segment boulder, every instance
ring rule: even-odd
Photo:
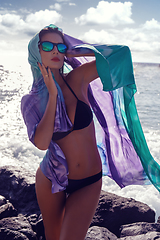
[[[17,211],[11,203],[7,202],[7,203],[1,206],[0,207],[0,219],[6,218],[9,217],[17,216]]]
[[[121,240],[155,240],[160,239],[160,233],[154,232],[148,232],[148,233],[135,236],[129,236],[122,238],[118,239]]]
[[[1,206],[7,203],[7,201],[5,197],[0,195],[0,206]]]
[[[131,198],[127,198],[121,197],[111,193],[109,193],[102,191],[100,197],[99,203],[94,216],[92,222],[90,226],[98,226],[107,228],[107,229],[118,237],[120,237],[120,226],[123,225],[138,222],[148,222],[152,223],[155,222],[155,212],[147,205],[143,203],[137,201]]]
[[[37,222],[36,227],[37,239],[40,240],[46,240],[45,235],[43,222],[42,218]]]
[[[94,226],[90,228],[89,227],[87,234],[85,238],[85,240],[117,240],[118,238],[106,228],[102,227]]]
[[[25,235],[19,232],[10,230],[11,229],[1,228],[0,229],[0,239],[3,240],[14,240],[12,239],[17,240],[29,240]]]
[[[37,201],[35,190],[35,176],[23,167],[6,166],[4,167],[0,167],[0,219],[0,240],[8,240],[12,239],[25,240],[45,240],[43,223]],[[143,203],[133,200],[135,199],[121,197],[114,194],[102,191],[100,197],[99,203],[85,239],[116,239],[120,237],[123,239],[136,239],[144,239],[145,235],[150,240],[153,236],[157,236],[152,239],[159,239],[159,223],[155,223],[155,212],[150,207]],[[133,231],[133,225],[135,228]]]
[[[40,218],[39,217],[37,214],[33,214],[29,216],[28,215],[27,219],[31,226],[34,232],[37,232],[37,225]]]
[[[10,201],[17,210],[18,212],[19,213],[31,215],[32,214],[37,213],[41,214],[37,203],[35,189],[35,175],[22,167],[14,166],[5,166],[0,168],[0,194]]]
[[[157,220],[157,223],[160,223],[160,215]]]
[[[120,231],[120,237],[133,236],[139,235],[146,234],[149,232],[155,232],[159,234],[160,234],[160,223],[152,223],[141,222],[137,223],[129,224],[121,226]]]
[[[0,239],[7,240],[11,240],[15,239],[22,240],[36,240],[36,235],[34,231],[32,229],[30,224],[27,219],[27,218],[22,215],[20,215],[17,217],[3,218],[5,219],[0,220]]]

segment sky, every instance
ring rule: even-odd
[[[15,57],[15,59],[27,56],[27,48],[29,40],[33,37],[35,33],[51,23],[55,24],[63,29],[65,33],[90,43],[103,44],[128,45],[131,50],[132,56],[134,62],[147,62],[160,63],[160,13],[159,15],[160,4],[160,0],[140,0],[124,1],[120,0],[116,1],[80,0],[47,0],[43,1],[31,0],[0,0],[0,60],[9,57]]]

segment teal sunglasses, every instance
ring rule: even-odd
[[[64,43],[54,43],[47,41],[42,41],[44,42],[40,42],[39,45],[41,45],[43,51],[48,52],[52,51],[56,45],[58,51],[61,53],[64,53],[62,54],[66,53],[68,48],[67,47]]]

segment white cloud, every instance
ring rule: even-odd
[[[132,28],[127,28],[119,30],[112,29],[104,30],[96,31],[98,30],[90,29],[90,30],[79,37],[80,38],[87,42],[101,44],[114,44],[127,45],[134,50],[138,51],[142,51],[146,50],[149,51],[153,50],[153,46],[157,45],[159,49],[160,44],[159,42],[160,36],[160,32],[154,33],[151,32],[153,31],[143,31],[145,30],[141,27],[136,29]]]
[[[146,22],[143,26],[144,29],[151,30],[156,29],[160,29],[160,22],[159,22],[153,18],[152,20],[148,21],[146,21]]]
[[[18,35],[26,33],[30,34],[29,33],[33,34],[45,26],[50,24],[51,23],[55,24],[56,23],[61,21],[62,20],[62,16],[60,14],[53,10],[49,10],[47,9],[43,11],[42,10],[37,12],[28,14],[24,20],[20,15],[9,13],[2,15],[0,15],[0,29],[1,33],[4,33],[14,35]]]
[[[96,44],[111,43],[116,42],[116,37],[114,36],[115,35],[104,30],[99,31],[93,30],[95,29],[90,29],[89,31],[84,34],[85,35],[78,37],[81,39],[90,43]]]
[[[55,3],[55,4],[50,6],[49,8],[52,9],[56,9],[54,10],[60,11],[61,9],[61,5],[59,3]]]
[[[131,12],[132,3],[130,2],[123,2],[125,3],[118,2],[114,2],[100,1],[97,6],[96,8],[92,7],[87,10],[86,14],[84,14],[79,17],[75,18],[75,22],[78,24],[82,25],[89,24],[107,24],[113,27],[114,27],[120,24],[131,24],[135,22],[131,19],[132,11]]]
[[[7,42],[3,40],[4,41],[0,41],[0,49],[4,49],[7,48],[8,44],[8,42]],[[11,49],[13,47],[13,43],[12,46],[10,46]]]
[[[68,2],[70,0],[55,0],[58,2]]]
[[[13,14],[7,14],[3,15],[0,15],[0,23],[2,26],[11,28],[16,25],[21,24],[19,25],[23,24],[23,21],[19,15]]]
[[[69,3],[69,6],[76,6],[76,4],[74,3]]]
[[[1,34],[4,34],[15,35],[17,32],[19,35],[19,31],[24,28],[25,23],[24,20],[18,15],[14,14],[7,13],[9,14],[0,15],[0,30]]]
[[[98,26],[99,30],[94,29],[92,24],[92,29],[76,37],[87,42],[101,44],[112,44],[125,45],[129,46],[134,56],[138,56],[136,60],[140,61],[139,56],[145,56],[144,60],[149,62],[152,55],[156,62],[160,61],[160,30],[160,23],[156,19],[152,19],[147,21],[143,24],[136,28],[114,28],[110,25],[105,26],[105,25]],[[45,26],[51,23],[58,25],[62,20],[62,15],[55,10],[49,9],[51,10],[46,9],[46,10],[33,13],[29,13],[25,12],[25,17],[22,17],[19,13],[19,15],[14,12],[0,12],[0,45],[2,45],[1,50],[4,49],[20,51],[25,48],[27,52],[26,48],[29,38]],[[13,42],[18,39],[17,38],[21,40],[19,44],[17,50]],[[6,48],[5,46],[5,42],[10,42]],[[94,10],[100,9],[98,7]],[[97,16],[95,12],[95,18]],[[119,19],[120,22],[120,16]]]
[[[122,30],[108,28],[107,30],[102,30],[98,31],[94,29],[91,29],[87,32],[80,36],[78,37],[81,39],[85,41],[86,42],[98,44],[103,44],[124,45],[128,45],[131,50],[134,58],[134,60],[136,55],[136,61],[146,61],[150,62],[152,57],[154,57],[154,59],[158,59],[160,54],[160,41],[159,43],[160,35],[160,31],[155,31],[154,27],[149,30],[144,28],[145,25],[146,27],[146,23],[138,28],[130,28],[120,29]]]
[[[61,20],[62,20],[62,16],[58,13],[56,11],[48,10],[47,9],[43,11],[41,10],[38,12],[33,13],[29,14],[26,18],[26,24],[30,26],[30,25],[34,25],[35,28],[43,26],[47,24],[48,26],[48,24],[57,22]]]

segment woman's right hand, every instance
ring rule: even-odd
[[[45,83],[49,93],[49,97],[47,105],[44,113],[42,118],[37,126],[34,139],[34,142],[37,147],[38,148],[42,150],[47,150],[51,141],[54,129],[54,125],[56,110],[57,90],[57,88],[53,79],[51,69],[50,71],[50,67],[47,72],[47,70],[43,64],[38,63],[38,65],[40,69],[43,76],[44,80]]]
[[[44,79],[44,81],[48,90],[50,96],[54,95],[54,96],[58,94],[56,85],[55,84],[54,80],[52,76],[51,70],[49,67],[47,72],[47,70],[43,63],[42,62],[42,66],[39,62],[38,65],[40,69]]]

